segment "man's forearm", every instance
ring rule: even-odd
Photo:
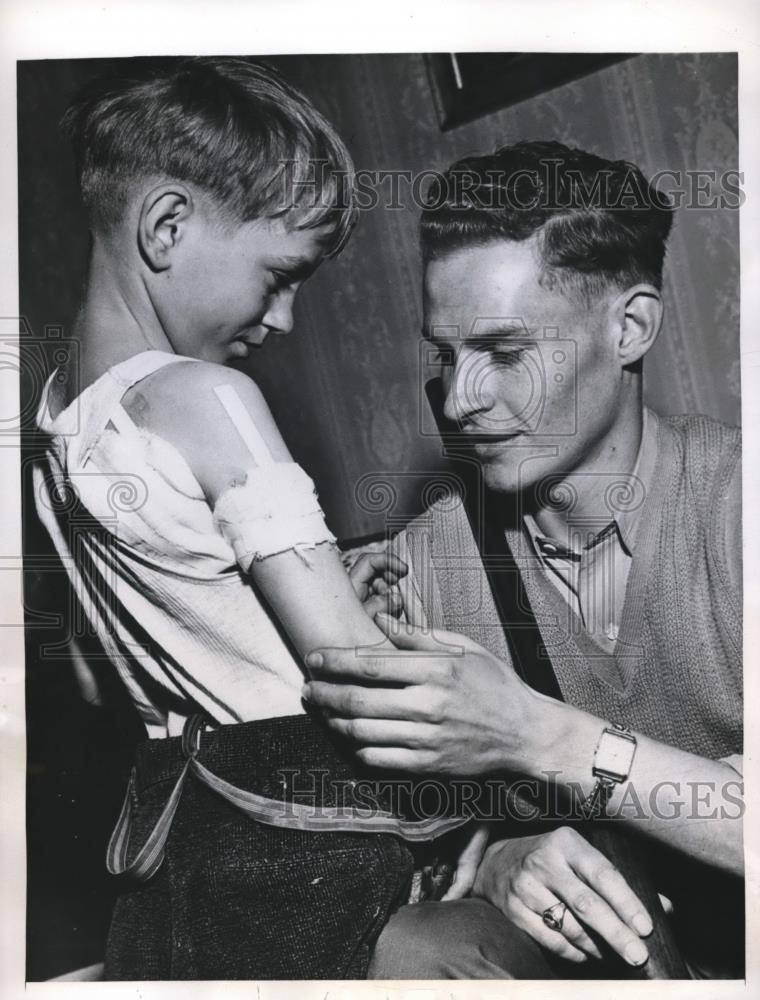
[[[690,855],[737,874],[743,871],[741,777],[730,765],[698,756],[637,734],[637,747],[629,778],[616,787],[609,801],[608,812],[639,830]],[[592,763],[602,730],[609,723],[571,706],[537,695],[530,747],[526,747],[525,769],[531,778],[553,781],[564,790],[585,797],[593,789]]]
[[[388,618],[383,624],[397,649],[390,653],[359,655],[355,649],[324,648],[306,662],[316,675],[304,688],[304,698],[326,714],[327,723],[340,735],[358,743],[357,756],[368,767],[409,773],[477,777],[509,773],[552,782],[586,797],[594,786],[592,771],[595,752],[603,729],[615,720],[597,718],[570,705],[541,696],[525,684],[508,665],[470,639],[456,633],[407,628]],[[698,757],[637,734],[638,745],[629,780],[616,789],[608,805],[638,830],[731,872],[742,871],[740,776],[728,765]]]

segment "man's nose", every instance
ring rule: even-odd
[[[284,335],[289,334],[293,328],[293,295],[286,293],[275,296],[262,320],[262,324],[275,334]]]
[[[447,420],[463,424],[480,414],[489,411],[494,405],[493,395],[489,390],[487,365],[482,355],[474,352],[466,356],[460,355],[456,362],[443,376],[445,393],[444,414]]]

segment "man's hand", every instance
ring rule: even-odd
[[[368,766],[401,769],[414,773],[480,774],[511,768],[518,771],[537,755],[532,740],[541,729],[537,722],[538,699],[511,668],[475,642],[454,633],[436,629],[435,633],[402,625],[389,618],[377,617],[377,623],[384,628],[397,649],[381,653],[368,649],[321,649],[306,658],[313,679],[304,686],[303,698],[326,713],[328,723],[334,730],[362,745],[356,755]]]
[[[545,948],[570,961],[583,962],[589,955],[600,959],[601,953],[588,933],[589,929],[597,934],[628,963],[635,966],[643,964],[649,955],[642,939],[654,929],[649,914],[623,878],[605,857],[572,828],[563,827],[546,834],[496,842],[488,848],[477,874],[472,894],[486,899],[496,906],[517,926],[526,932]],[[560,901],[567,905],[561,930],[550,929],[543,923],[542,912]]]
[[[399,580],[408,573],[408,565],[392,553],[384,552],[363,553],[352,565],[349,574],[353,587],[367,614],[372,618],[379,613],[386,613],[397,617],[403,611],[403,602],[397,586]]]

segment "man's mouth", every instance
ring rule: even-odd
[[[467,435],[470,446],[479,457],[488,457],[496,454],[506,449],[517,439],[523,436],[522,432],[515,432],[511,434],[495,435],[489,435],[477,434]]]

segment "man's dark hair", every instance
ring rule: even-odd
[[[496,240],[523,241],[537,234],[544,277],[591,297],[612,285],[623,287],[645,282],[661,288],[665,247],[672,223],[672,206],[668,198],[648,183],[637,166],[624,161],[611,161],[554,141],[533,141],[504,146],[490,155],[465,158],[454,163],[428,190],[421,220],[421,245],[425,263],[461,248],[486,245]]]
[[[326,223],[334,228],[330,252],[338,252],[355,222],[352,160],[340,137],[308,99],[267,66],[240,58],[197,58],[171,59],[125,59],[114,71],[89,83],[63,117],[62,126],[73,145],[82,195],[93,228],[108,231],[121,218],[133,181],[154,175],[191,183],[212,195],[229,221],[240,222],[288,215],[294,228],[314,228]]]

